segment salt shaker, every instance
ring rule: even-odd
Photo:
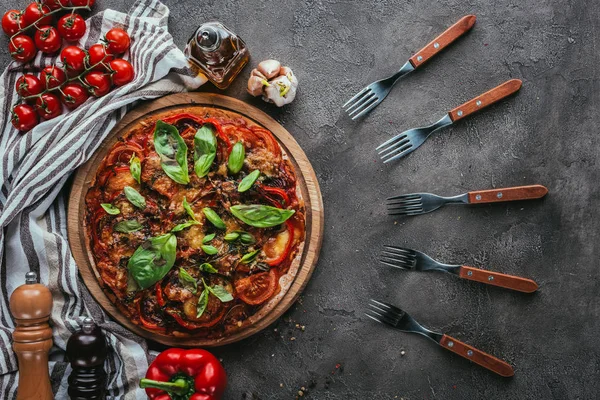
[[[48,400],[53,398],[48,365],[48,353],[53,344],[52,337],[52,330],[48,323],[52,308],[52,298],[50,290],[38,282],[36,272],[27,272],[26,277],[26,283],[16,288],[10,298],[9,306],[16,325],[13,335],[13,349],[17,355],[19,367],[19,379],[17,391],[17,400]]]
[[[68,359],[71,365],[72,371],[68,379],[68,393],[71,400],[92,400],[105,398],[107,375],[103,367],[107,352],[107,343],[106,338],[102,331],[94,322],[91,318],[85,318],[82,325],[82,329],[71,336],[68,340],[66,350]]]

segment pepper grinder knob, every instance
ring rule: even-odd
[[[52,400],[53,396],[48,367],[48,353],[52,345],[52,330],[48,323],[52,309],[52,296],[50,290],[45,286],[37,282],[37,274],[33,272],[28,272],[25,277],[25,284],[17,287],[11,295],[9,303],[10,310],[16,325],[12,335],[13,339],[13,349],[17,355],[19,368],[19,382],[17,390],[17,400],[37,399],[42,400]]]

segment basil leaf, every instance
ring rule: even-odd
[[[213,267],[210,263],[204,263],[199,266],[201,271],[209,273],[216,273],[219,271]]]
[[[240,233],[236,232],[232,232],[230,233],[229,233],[224,236],[224,240],[230,242],[237,240],[240,236]]]
[[[260,175],[260,171],[259,170],[255,170],[249,174],[245,177],[242,180],[238,186],[238,192],[244,192],[250,189]]]
[[[189,221],[184,223],[176,225],[171,231],[173,233],[179,232],[193,225],[196,225],[200,223],[196,221]]]
[[[161,159],[161,166],[164,171],[171,179],[180,184],[188,184],[189,180],[187,160],[187,146],[175,126],[162,122],[164,121],[157,121],[153,139],[155,149]]]
[[[212,287],[208,287],[208,288],[212,294],[216,296],[221,302],[228,302],[233,300],[233,296],[221,285],[216,285]]]
[[[218,253],[218,249],[215,247],[211,245],[202,245],[201,248],[205,253],[209,255],[213,255]]]
[[[139,185],[141,182],[141,164],[140,159],[135,155],[137,154],[133,153],[129,163],[130,165],[130,172],[132,176],[138,183]]]
[[[242,142],[237,141],[233,147],[229,155],[228,162],[228,168],[231,173],[236,174],[242,169],[245,156],[245,150],[244,146]]]
[[[181,284],[185,287],[191,287],[191,289],[192,293],[196,294],[197,292],[197,283],[196,279],[191,276],[184,268],[180,267],[179,272],[179,280]]]
[[[135,206],[142,209],[146,207],[146,203],[145,199],[138,191],[133,188],[129,186],[125,186],[124,188],[124,192],[127,199]]]
[[[253,251],[246,254],[241,258],[240,262],[243,264],[248,264],[253,261],[256,257],[260,250],[260,249]]]
[[[142,225],[137,221],[135,220],[125,220],[115,224],[114,229],[115,231],[125,233],[129,233],[137,231],[141,229],[142,229]]]
[[[184,197],[183,203],[183,207],[189,216],[195,221],[197,221],[196,217],[189,203],[188,203],[186,198]]]
[[[217,147],[217,141],[214,132],[214,127],[209,124],[204,124],[196,133],[194,139],[194,170],[197,176],[201,178],[207,175],[209,172],[216,155]]]
[[[205,236],[204,237],[202,241],[203,244],[207,244],[208,243],[214,239],[216,235],[217,234],[213,233]]]
[[[210,208],[206,207],[202,210],[206,217],[213,225],[219,229],[226,229],[226,226],[222,220],[216,212]]]
[[[197,308],[197,318],[200,318],[203,314],[208,304],[208,299],[209,291],[205,288],[198,299]]]
[[[236,205],[229,208],[234,216],[250,226],[261,228],[266,228],[276,226],[281,224],[291,217],[295,212],[295,210],[282,209],[270,206],[262,205]]]
[[[241,234],[240,232],[240,240],[242,243],[247,245],[255,243],[256,241],[255,237],[251,234],[246,232],[242,232]]]
[[[120,214],[120,209],[116,207],[111,204],[107,203],[100,203],[101,206],[108,214],[112,215],[116,215]]]
[[[162,279],[170,270],[174,265],[176,257],[177,239],[172,233],[159,236],[153,238],[139,246],[129,260],[127,266],[129,271],[141,289],[146,289]]]

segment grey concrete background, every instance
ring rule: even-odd
[[[183,0],[167,2],[171,9],[170,29],[182,48],[193,29],[205,20],[220,20],[241,35],[250,47],[253,66],[265,58],[275,58],[292,67],[301,82],[297,101],[280,111],[244,93],[248,68],[225,94],[248,101],[271,114],[292,133],[310,158],[319,178],[325,205],[325,238],[319,264],[300,301],[275,325],[246,341],[217,350],[230,376],[226,399],[294,399],[303,386],[308,399],[594,399],[599,397],[600,347],[598,340],[600,308],[598,277],[600,210],[598,133],[600,96],[599,73],[600,6],[597,2],[548,0],[496,1],[340,1]],[[468,282],[447,275],[412,273],[380,267],[375,260],[383,242],[417,248],[441,260],[472,265],[533,278],[542,286],[537,294],[523,295]],[[351,121],[341,112],[341,105],[363,85],[392,73],[413,53],[463,15],[477,14],[475,29],[418,71],[406,77],[380,106],[359,124]],[[545,184],[551,193],[541,201],[473,207],[448,207],[431,214],[408,219],[387,217],[382,204],[388,195],[421,191],[452,195],[470,190],[535,183]],[[522,78],[524,86],[517,95],[438,133],[408,158],[384,167],[375,155],[374,147],[398,131],[436,121],[444,112],[510,78]],[[428,327],[438,329],[510,362],[517,372],[513,379],[502,379],[438,347],[421,337],[393,331],[362,316],[370,297],[387,300],[401,306]],[[96,10],[110,8],[127,11],[130,1],[98,0]],[[2,0],[3,10],[26,5]],[[3,66],[9,63],[7,51],[0,55]]]

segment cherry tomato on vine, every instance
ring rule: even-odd
[[[12,116],[11,121],[14,127],[23,132],[28,131],[34,128],[38,123],[38,116],[32,106],[25,104],[19,104],[14,107],[12,111]]]
[[[21,11],[17,10],[8,10],[4,15],[2,19],[2,29],[7,35],[11,36],[18,32],[21,28],[22,20],[22,16]]]
[[[55,10],[62,7],[67,7],[69,3],[69,0],[43,0],[42,3],[48,6],[51,10]]]
[[[110,62],[109,65],[112,72],[112,76],[111,74],[113,84],[117,86],[122,86],[132,81],[134,77],[134,71],[132,65],[128,61],[121,59],[115,59]]]
[[[109,54],[118,55],[126,52],[130,45],[130,38],[126,31],[120,28],[113,28],[107,32],[104,38],[104,40],[107,45],[107,51]]]
[[[29,26],[35,23],[39,26],[44,25],[50,25],[52,22],[52,15],[44,16],[52,10],[47,5],[34,2],[27,6],[23,14],[23,23],[24,27]]]
[[[93,70],[98,71],[107,71],[107,67],[109,64],[114,58],[113,56],[106,53],[106,49],[105,45],[101,44],[93,44],[88,50],[88,56],[89,54],[88,63],[88,68],[94,66]],[[99,63],[103,62],[106,66]]]
[[[70,3],[72,6],[77,7],[81,7],[86,6],[91,7],[95,4],[95,0],[71,0]]]
[[[57,27],[58,31],[63,38],[68,41],[72,42],[76,42],[82,37],[83,37],[86,31],[86,26],[85,21],[80,15],[76,14],[67,14],[60,18],[58,22]]]
[[[22,34],[16,36],[9,41],[9,51],[12,57],[16,60],[24,63],[29,61],[33,59],[37,52],[34,42],[29,36]]]
[[[110,91],[111,87],[111,81],[109,76],[105,73],[97,71],[92,71],[85,76],[84,81],[90,86],[88,89],[91,94],[96,97],[101,97],[105,95]]]
[[[34,38],[35,44],[38,49],[44,53],[49,54],[57,52],[60,49],[62,42],[61,38],[58,33],[57,29],[51,26],[41,26],[36,32]]]
[[[49,93],[45,93],[36,99],[36,107],[38,115],[45,120],[49,120],[58,116],[62,113],[62,107],[61,103],[59,99],[55,94]]]
[[[50,89],[55,88],[63,84],[67,79],[65,72],[60,68],[54,65],[52,65],[44,68],[41,72],[40,76],[40,80],[46,89]]]
[[[60,54],[60,59],[66,67],[68,76],[74,76],[79,75],[85,68],[84,61],[86,57],[85,52],[81,49],[75,46],[66,46]]]
[[[36,95],[40,93],[44,90],[44,86],[40,80],[35,76],[31,74],[23,74],[16,82],[16,91],[20,97],[25,97],[32,96]],[[34,100],[36,99],[29,99],[29,101]]]
[[[81,84],[77,83],[67,83],[62,89],[62,94],[61,99],[64,104],[71,110],[75,109],[85,102],[89,96],[88,92]]]

